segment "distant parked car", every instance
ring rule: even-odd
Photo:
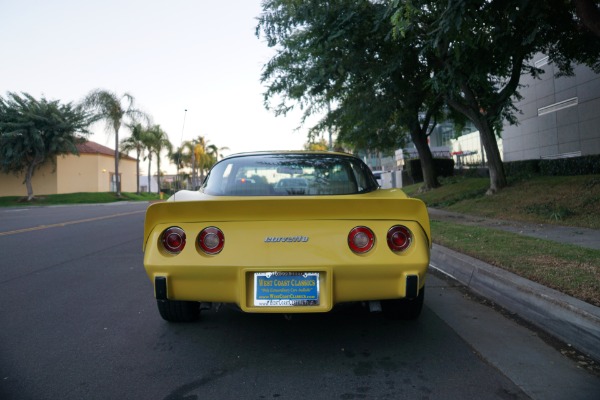
[[[167,321],[190,321],[199,318],[200,303],[232,303],[248,313],[302,313],[329,312],[338,302],[378,302],[386,315],[398,319],[415,319],[420,315],[425,293],[424,283],[430,256],[431,236],[427,209],[420,200],[408,198],[401,190],[381,190],[370,170],[359,158],[347,154],[324,152],[259,152],[231,156],[216,163],[199,191],[179,191],[166,202],[150,205],[146,214],[144,233],[144,266],[153,284],[160,315]]]

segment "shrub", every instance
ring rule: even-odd
[[[447,158],[434,158],[434,166],[436,173],[438,177],[448,177],[454,175],[454,160]],[[405,167],[408,174],[411,179],[416,183],[424,181],[423,177],[420,159],[411,159],[406,163]]]
[[[577,175],[600,174],[600,155],[592,155],[588,156],[548,160],[540,160],[540,171],[542,175],[551,176],[568,176]]]
[[[517,161],[508,162],[504,163],[505,172],[507,176],[520,178],[539,175],[546,176],[572,176],[577,175],[600,174],[600,155],[589,155],[580,157],[553,159],[540,159]]]

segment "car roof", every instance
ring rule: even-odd
[[[312,155],[310,154],[319,155],[332,155],[345,157],[349,157],[358,158],[352,154],[341,152],[324,151],[304,150],[281,150],[279,151],[262,151],[242,152],[229,155],[223,159],[237,157],[252,156],[275,155]]]

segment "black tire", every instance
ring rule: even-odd
[[[191,322],[199,319],[200,313],[199,302],[185,301],[163,300],[157,300],[158,309],[161,316],[164,320],[171,322]]]
[[[416,298],[412,299],[406,299],[408,298],[383,300],[381,302],[382,310],[386,318],[396,320],[415,320],[420,316],[423,305],[425,288],[423,287]]]

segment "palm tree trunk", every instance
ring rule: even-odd
[[[136,194],[140,195],[140,188],[139,184],[140,174],[140,155],[141,157],[140,151],[141,150],[137,149],[136,154]]]
[[[151,190],[151,169],[152,157],[150,156],[147,158],[149,159],[148,170],[148,193],[152,193]]]
[[[157,157],[157,194],[161,195],[160,194],[161,190],[160,179],[160,154],[158,154]]]
[[[116,195],[117,197],[121,197],[121,185],[119,173],[119,138],[118,133],[119,129],[116,125],[115,128],[115,173],[116,191]]]

